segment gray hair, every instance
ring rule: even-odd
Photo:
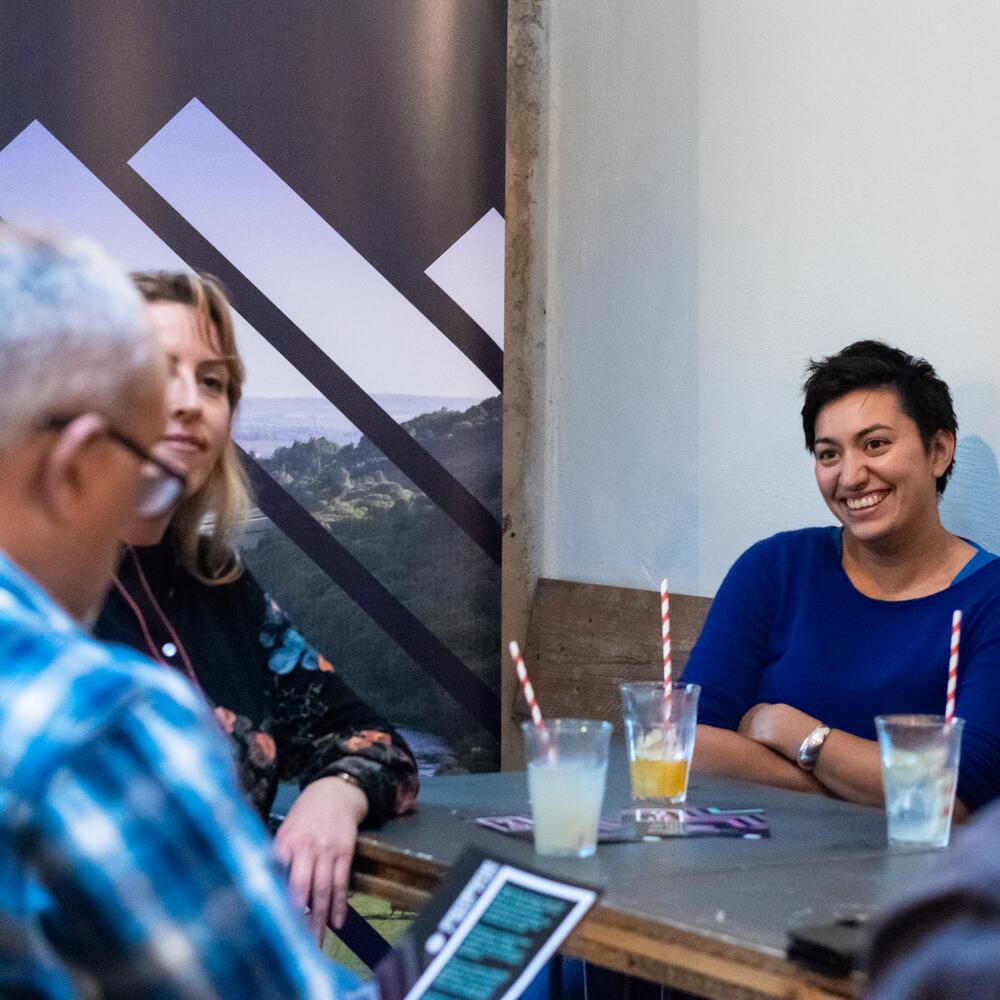
[[[100,411],[114,422],[124,418],[139,384],[160,364],[157,343],[149,328],[142,299],[125,274],[95,244],[83,239],[61,239],[0,224],[0,450],[12,446],[44,418]]]

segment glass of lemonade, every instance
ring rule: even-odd
[[[942,715],[886,715],[875,718],[880,749],[889,845],[906,845],[938,848],[947,846],[949,841],[964,721],[956,718],[948,724]]]
[[[660,681],[626,683],[620,686],[625,723],[633,799],[663,804],[679,804],[686,800],[690,764],[695,742],[699,686],[694,684],[672,683],[670,710],[668,716],[664,696],[664,683]]]
[[[604,796],[609,746],[613,726],[607,721],[575,719],[554,719],[545,721],[542,732],[530,722],[522,723],[527,761],[528,788],[532,811],[535,851],[544,855],[584,858],[596,852],[599,819]]]

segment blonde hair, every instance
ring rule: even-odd
[[[231,437],[226,444],[215,467],[198,491],[181,501],[169,525],[168,534],[179,553],[181,562],[190,573],[205,584],[218,585],[232,582],[242,574],[242,566],[230,543],[235,527],[244,517],[250,505],[249,485]],[[235,417],[245,378],[245,368],[238,354],[228,297],[220,281],[209,273],[161,272],[134,272],[133,281],[146,302],[174,302],[191,307],[196,315],[199,329],[205,341],[217,350],[228,371],[228,398],[231,422]],[[208,532],[203,534],[202,527],[208,514],[211,518]]]

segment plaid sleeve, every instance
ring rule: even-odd
[[[362,1000],[376,995],[343,970],[335,970],[315,948],[300,918],[292,911],[261,825],[238,795],[227,746],[200,706],[173,699],[166,690],[144,690],[54,768],[44,787],[36,791],[18,829],[19,853],[43,884],[52,901],[46,919],[46,935],[66,961],[93,976],[109,996],[154,998],[299,997]]]

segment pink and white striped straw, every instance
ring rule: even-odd
[[[660,583],[661,611],[661,629],[663,653],[664,712],[666,718],[669,719],[671,714],[672,684],[669,596],[669,586],[668,581],[665,577]]]
[[[547,744],[548,736],[539,706],[522,657],[517,641],[511,641],[509,645],[510,654],[514,662],[518,678],[521,684],[524,696],[529,708],[532,721],[542,738]]]
[[[945,722],[950,725],[954,718],[956,697],[960,639],[962,614],[961,610],[953,611],[946,701]]]

